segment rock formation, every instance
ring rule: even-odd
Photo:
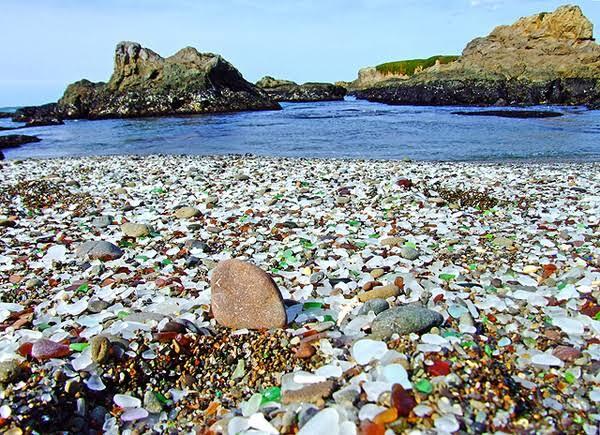
[[[475,39],[468,44],[457,61],[446,65],[437,65],[407,80],[390,80],[368,89],[355,92],[358,98],[395,104],[428,105],[492,105],[498,103],[513,105],[558,104],[576,105],[581,104],[595,105],[600,97],[600,46],[593,40],[593,26],[578,6],[563,6],[551,13],[543,13],[521,19],[511,26],[499,26],[487,37]]]
[[[300,85],[292,81],[274,79],[273,77],[265,76],[255,84],[262,89],[273,99],[279,102],[302,102],[343,100],[347,92],[344,87],[328,83],[307,83]]]
[[[41,139],[35,136],[21,135],[7,135],[5,136],[0,136],[0,149],[20,147],[18,146],[29,143],[40,142]]]
[[[171,57],[165,58],[135,42],[120,42],[116,48],[114,72],[108,83],[93,83],[85,79],[69,85],[59,103],[33,108],[25,108],[17,112],[14,119],[20,121],[51,118],[74,119],[79,118],[92,119],[154,116],[180,114],[188,114],[277,109],[281,108],[268,95],[244,79],[236,69],[219,55],[208,53],[200,53],[192,47],[184,48]]]
[[[426,59],[413,59],[386,63],[372,67],[361,68],[358,73],[358,78],[349,84],[348,89],[355,90],[366,89],[375,86],[379,83],[389,80],[399,79],[400,80],[408,80],[413,76],[427,70],[442,64],[447,64],[455,61],[459,56],[433,56]]]

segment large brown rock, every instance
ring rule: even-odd
[[[286,327],[286,315],[284,303],[280,292],[273,280],[268,274],[259,268],[249,263],[235,259],[219,262],[212,274],[211,283],[211,303],[213,315],[219,324],[234,329],[265,329]]]
[[[393,104],[422,105],[492,105],[501,103],[511,105],[526,105],[549,104],[598,106],[600,99],[600,46],[593,40],[593,25],[583,14],[579,6],[563,6],[550,13],[542,13],[519,19],[515,24],[496,27],[488,36],[475,39],[468,43],[459,59],[449,64],[440,64],[424,70],[407,80],[389,80],[356,92],[358,98]]]

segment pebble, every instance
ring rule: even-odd
[[[129,237],[138,238],[150,235],[152,229],[149,225],[129,222],[128,222],[121,225],[121,230],[123,234]]]
[[[37,278],[32,278],[28,280],[27,280],[25,284],[25,288],[30,290],[33,289],[40,287],[43,285],[43,281]]]
[[[88,302],[87,310],[92,313],[96,314],[101,312],[105,310],[109,305],[108,303],[102,300],[97,299],[93,299]]]
[[[115,260],[123,256],[124,252],[117,246],[107,241],[87,241],[80,245],[75,252],[76,256],[82,259],[109,261]]]
[[[297,350],[296,352],[296,356],[303,359],[310,358],[316,353],[316,349],[310,343],[304,342],[299,345]]]
[[[405,259],[412,261],[416,260],[420,255],[419,251],[417,249],[410,247],[402,247],[400,251],[400,256]]]
[[[365,292],[359,293],[358,298],[361,302],[366,302],[375,299],[385,299],[396,296],[400,295],[400,288],[393,284],[388,284],[390,285],[381,286]]]
[[[109,227],[113,223],[114,219],[114,217],[109,215],[102,215],[93,219],[92,223],[92,227],[93,226],[100,229]]]
[[[199,216],[201,214],[200,210],[193,207],[181,207],[176,210],[174,214],[176,218],[183,219],[188,219]]]
[[[382,246],[393,247],[399,246],[403,245],[406,241],[406,239],[399,237],[389,237],[381,239],[380,243]]]
[[[219,324],[234,329],[259,329],[282,328],[286,325],[286,312],[281,293],[271,277],[265,272],[252,264],[235,259],[223,261],[213,270],[211,280],[211,304],[213,315]]]
[[[394,334],[398,334],[402,336],[414,333],[426,332],[432,327],[441,325],[443,321],[442,315],[437,312],[415,305],[405,305],[387,310],[378,315],[373,322],[371,328],[373,338],[384,339],[389,338]]]
[[[386,299],[377,298],[375,299],[371,299],[365,302],[361,307],[358,313],[360,315],[365,315],[372,311],[376,315],[390,308],[390,306]]]
[[[153,391],[149,390],[145,392],[143,399],[143,406],[149,413],[156,414],[160,413],[162,411],[163,407],[161,403],[158,399]]]
[[[207,244],[204,242],[200,240],[194,239],[190,239],[185,242],[184,247],[185,249],[190,250],[199,250],[203,252],[207,250],[208,248]]]
[[[379,268],[377,269],[373,269],[370,273],[371,276],[375,279],[376,279],[384,275],[385,273],[384,269]]]
[[[107,337],[99,335],[95,335],[90,341],[90,345],[91,355],[92,360],[97,363],[102,363],[107,360],[111,347],[110,341]]]
[[[286,405],[294,403],[318,403],[331,395],[334,385],[333,381],[324,381],[322,382],[312,383],[295,390],[282,390],[282,403]]]

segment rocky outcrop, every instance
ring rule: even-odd
[[[350,84],[349,89],[354,90],[367,89],[378,85],[379,83],[391,80],[407,80],[417,74],[432,70],[440,65],[448,64],[457,60],[458,56],[448,55],[437,55],[424,59],[411,59],[381,64],[374,67],[370,67],[362,68],[358,73],[358,78]]]
[[[0,136],[0,149],[13,148],[18,147],[21,145],[29,143],[39,142],[42,140],[36,136],[20,135],[7,135],[5,136]]]
[[[514,110],[494,110],[472,111],[458,111],[452,112],[452,114],[466,116],[486,116],[523,119],[538,118],[550,118],[563,116],[563,114],[559,112],[551,111],[525,110]]]
[[[171,57],[165,58],[135,42],[121,42],[116,47],[114,73],[107,83],[95,83],[85,80],[70,84],[57,104],[19,110],[14,119],[21,121],[46,118],[73,119],[90,119],[138,117],[187,114],[280,109],[279,105],[264,92],[244,79],[237,69],[219,55],[208,53],[200,53],[192,47],[184,48]]]
[[[11,118],[13,114],[14,113],[6,112],[0,112],[0,118]]]
[[[457,61],[444,65],[437,65],[407,80],[392,80],[381,83],[374,87],[356,92],[358,98],[394,104],[427,105],[493,105],[499,102],[510,105],[556,104],[576,105],[583,104],[594,105],[600,98],[600,47],[593,39],[593,26],[578,6],[563,6],[551,13],[544,13],[520,19],[513,25],[496,27],[489,36],[475,39],[468,44]]]
[[[267,93],[274,100],[280,102],[303,102],[332,101],[343,100],[347,92],[344,87],[328,83],[307,83],[300,85],[292,81],[275,79],[267,75],[255,84]]]
[[[375,86],[379,83],[394,79],[403,80],[409,79],[411,77],[405,74],[386,73],[378,71],[376,67],[366,67],[359,70],[358,77],[355,81],[351,82],[349,88],[353,90],[366,89]]]

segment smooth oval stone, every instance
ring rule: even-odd
[[[124,253],[118,246],[106,241],[87,241],[79,246],[76,251],[76,256],[83,259],[88,258],[92,260],[111,261],[120,258]]]
[[[97,363],[101,363],[105,361],[108,357],[110,351],[111,345],[110,341],[107,337],[103,336],[95,336],[90,340],[90,344],[91,356],[92,360]]]
[[[95,218],[92,222],[92,226],[96,227],[97,228],[105,228],[111,225],[114,219],[112,216],[108,215],[103,215]]]
[[[192,207],[181,207],[176,210],[174,214],[176,218],[182,219],[186,219],[198,216],[200,215],[200,210],[197,209]]]
[[[47,339],[40,339],[34,343],[31,349],[31,356],[39,360],[44,360],[52,358],[60,358],[69,355],[71,352],[69,346],[64,345]]]
[[[128,222],[121,225],[121,230],[126,236],[136,238],[140,237],[147,236],[152,232],[152,228],[148,225],[144,224],[140,224]]]
[[[443,317],[439,313],[417,305],[406,305],[387,310],[378,315],[373,322],[371,328],[373,337],[380,339],[389,338],[395,333],[401,336],[413,333],[425,332],[435,326],[440,326],[443,322]]]
[[[283,299],[279,290],[270,275],[254,265],[235,259],[220,262],[214,270],[211,279],[211,303],[213,315],[218,323],[224,326],[235,329],[259,329],[282,328],[286,325],[286,313]]]
[[[419,251],[414,248],[410,247],[403,247],[400,252],[401,257],[408,260],[412,261],[418,258],[420,255]]]
[[[377,298],[369,300],[363,304],[358,313],[360,315],[365,315],[372,311],[376,315],[390,308],[388,301],[384,299]]]

